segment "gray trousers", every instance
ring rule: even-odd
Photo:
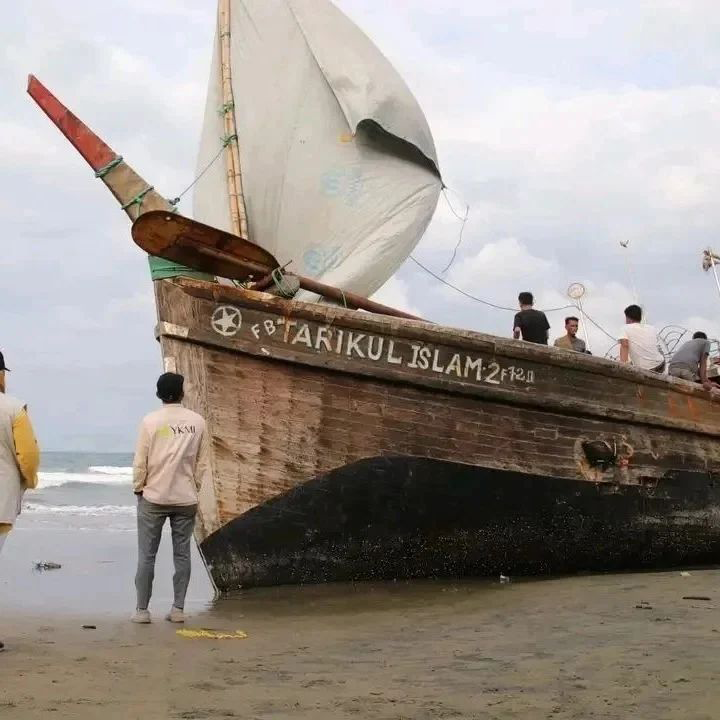
[[[156,556],[162,536],[162,531],[166,518],[170,521],[175,572],[173,577],[174,597],[174,606],[183,609],[191,572],[191,543],[197,506],[178,506],[162,505],[149,502],[140,495],[138,499],[137,517],[138,539],[138,564],[135,582],[137,593],[137,609],[143,610],[147,609],[151,598]]]
[[[688,368],[680,366],[670,366],[669,373],[672,376],[687,380],[695,383],[698,379],[697,373],[692,371]]]

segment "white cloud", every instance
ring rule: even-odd
[[[527,247],[514,238],[509,238],[486,244],[477,254],[465,258],[449,270],[449,278],[453,283],[478,287],[486,287],[491,284],[504,284],[508,281],[514,282],[518,287],[524,284],[533,283],[540,278],[551,277],[557,268],[552,261],[533,255]]]
[[[703,172],[703,169],[697,166],[679,165],[672,165],[664,168],[659,171],[654,183],[654,187],[662,204],[667,208],[679,210],[697,208],[703,205],[707,205],[714,201],[716,192],[719,184],[717,178]]]
[[[422,317],[422,313],[411,301],[409,297],[409,289],[407,283],[399,277],[395,276],[389,279],[372,297],[371,299],[387,306],[398,309],[410,314]]]

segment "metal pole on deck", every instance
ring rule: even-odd
[[[703,269],[706,271],[712,269],[718,293],[720,294],[720,281],[717,270],[716,263],[717,257],[710,247],[704,251],[703,258]]]
[[[576,302],[582,321],[583,332],[585,339],[586,348],[589,352],[590,348],[587,327],[587,322],[582,303],[582,298],[585,293],[585,287],[580,283],[573,283],[568,287],[567,294],[569,297]]]

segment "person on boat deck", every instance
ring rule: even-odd
[[[654,326],[642,322],[642,309],[637,305],[632,304],[624,310],[626,322],[624,330],[619,340],[620,344],[620,362],[625,363],[631,362],[635,367],[661,373],[665,370],[665,361],[658,344],[657,332]]]
[[[699,331],[694,333],[693,338],[689,341],[684,343],[674,354],[669,364],[669,375],[694,382],[700,382],[706,390],[712,389],[713,385],[708,378],[708,359],[710,351],[710,342],[704,332]]]
[[[522,339],[529,342],[546,345],[548,344],[548,333],[550,325],[545,314],[533,308],[534,300],[532,293],[528,292],[521,292],[518,297],[520,307],[520,311],[515,315],[514,322],[513,337],[516,339]]]
[[[145,416],[141,422],[133,465],[134,492],[137,497],[138,564],[135,582],[137,593],[136,611],[131,620],[136,623],[151,623],[151,616],[148,607],[151,599],[155,562],[165,520],[169,520],[171,529],[175,572],[173,577],[174,603],[165,620],[177,623],[184,623],[184,604],[191,573],[191,543],[198,501],[198,492],[209,475],[209,451],[205,420],[198,414],[180,405],[184,395],[184,377],[178,374],[165,372],[157,381],[157,397],[163,402],[163,407]]]
[[[585,342],[577,336],[579,325],[579,318],[572,316],[565,318],[565,326],[566,334],[554,341],[554,347],[556,347],[583,353],[588,353]]]
[[[37,487],[40,455],[34,431],[27,410],[27,406],[19,400],[5,394],[6,386],[6,372],[10,371],[5,365],[4,355],[0,351],[0,552],[8,536],[21,509],[21,501],[26,489],[33,489]],[[0,641],[0,651],[5,647]]]
[[[716,357],[708,360],[707,369],[708,380],[714,390],[720,389],[720,357]]]

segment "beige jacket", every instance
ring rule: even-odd
[[[25,406],[21,401],[0,392],[0,526],[5,529],[14,523],[16,516],[20,513],[22,500],[25,490],[37,487],[40,455],[34,432]]]
[[[168,404],[146,416],[141,422],[133,465],[134,489],[136,493],[142,492],[145,499],[153,503],[165,505],[195,505],[198,500],[198,492],[204,481],[210,478],[209,446],[204,419],[198,414],[177,404]]]

